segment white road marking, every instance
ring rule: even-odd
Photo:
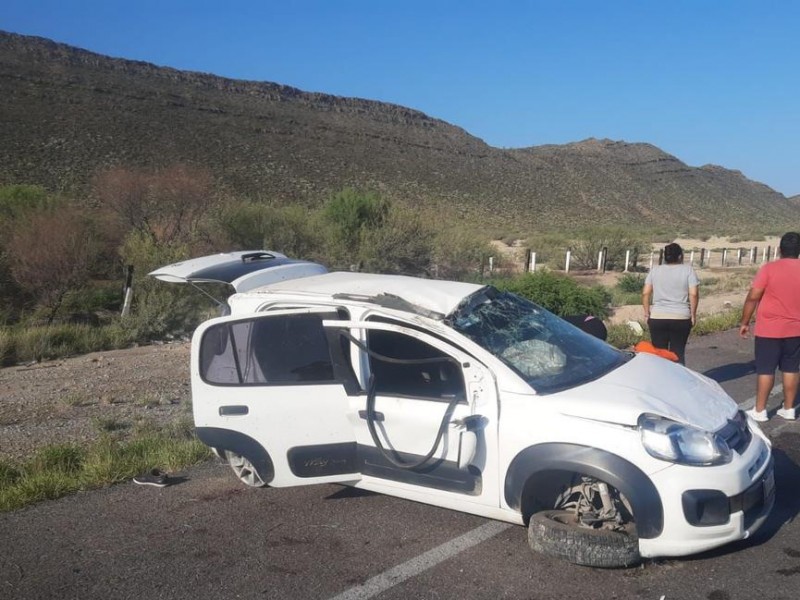
[[[348,590],[336,596],[330,600],[365,600],[373,597],[395,586],[480,543],[511,527],[511,524],[493,521],[476,528],[464,534],[384,572],[368,580],[364,583]]]

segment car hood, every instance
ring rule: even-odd
[[[713,380],[671,361],[649,354],[638,354],[624,365],[601,378],[590,383],[559,394],[565,396],[561,412],[578,417],[635,426],[641,414],[646,413],[658,415],[710,431],[716,431],[735,415],[738,408],[733,399]]]

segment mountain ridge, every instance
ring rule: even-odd
[[[209,168],[222,188],[235,195],[315,205],[343,187],[366,188],[411,206],[430,207],[466,219],[498,225],[529,223],[531,228],[550,229],[625,222],[682,228],[702,227],[708,220],[721,227],[776,226],[800,216],[800,196],[788,198],[739,172],[715,165],[692,167],[651,144],[590,138],[566,144],[497,149],[459,127],[398,104],[309,92],[277,83],[245,81],[102,55],[42,38],[0,32],[0,92],[5,97],[0,133],[5,142],[0,149],[0,183],[40,183],[53,190],[85,194],[94,172],[114,165],[156,169],[179,161]]]

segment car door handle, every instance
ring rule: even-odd
[[[244,405],[228,405],[219,407],[219,416],[238,416],[247,415],[249,411],[248,406]]]
[[[384,414],[376,411],[374,414],[374,420],[380,422],[384,421]],[[367,420],[368,416],[366,410],[361,410],[357,413],[361,419]]]

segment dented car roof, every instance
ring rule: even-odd
[[[395,275],[385,275],[350,272],[333,272],[330,273],[277,282],[254,289],[242,295],[247,296],[292,293],[313,296],[347,299],[372,303],[386,307],[441,319],[454,311],[465,298],[485,287],[478,284],[420,278]]]

